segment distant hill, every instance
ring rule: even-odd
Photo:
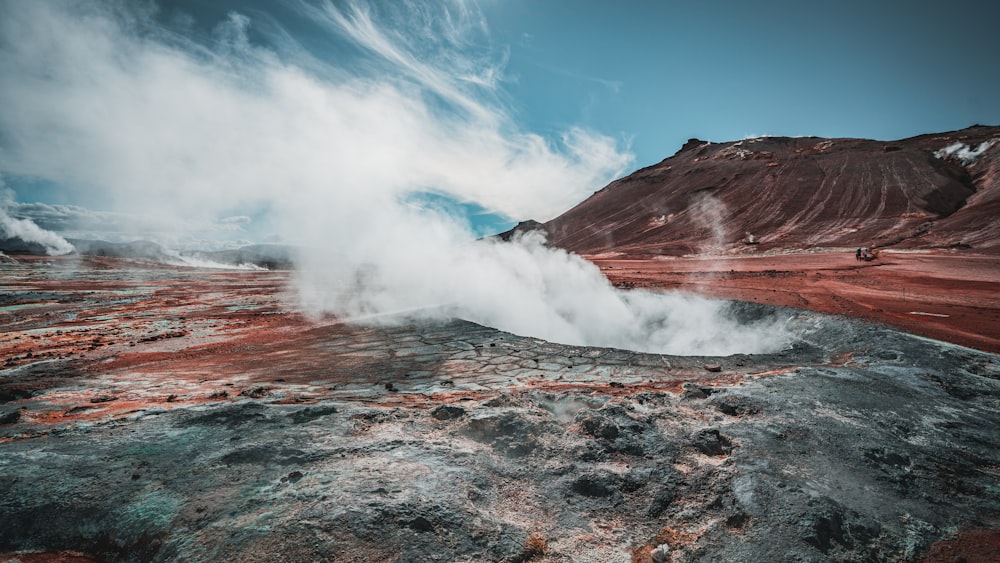
[[[522,235],[535,230],[544,230],[544,225],[534,220],[527,220],[518,223],[516,226],[506,231],[493,236],[492,238],[497,238],[503,241],[507,242],[518,235]]]
[[[12,254],[26,254],[45,255],[47,250],[45,246],[39,243],[30,241],[26,241],[18,237],[12,237],[0,236],[0,252]]]
[[[68,239],[78,255],[124,258],[128,259],[147,260],[163,264],[198,266],[222,265],[227,266],[240,266],[251,265],[272,270],[292,269],[295,247],[279,244],[262,244],[245,246],[237,249],[218,251],[186,251],[178,253],[168,250],[156,242],[146,241],[114,242],[88,239]],[[47,251],[43,245],[32,242],[26,242],[18,238],[0,238],[0,251],[15,254],[27,254],[44,255]]]
[[[78,239],[67,239],[75,248],[77,253],[83,255],[152,260],[158,262],[166,262],[173,258],[171,254],[159,244],[151,241],[111,242],[100,240]]]
[[[680,255],[696,253],[732,253],[828,247],[962,248],[995,254],[1000,250],[1000,127],[974,126],[967,129],[888,142],[862,139],[843,139],[767,137],[720,143],[690,139],[675,155],[609,184],[569,211],[542,225],[552,244],[585,255],[614,254],[632,256]]]
[[[194,257],[201,257],[212,261],[235,266],[251,264],[271,270],[278,270],[293,269],[294,263],[295,247],[281,244],[257,244],[230,250],[219,251],[186,253],[188,255]]]

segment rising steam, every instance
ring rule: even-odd
[[[19,239],[24,242],[37,244],[43,247],[48,255],[62,255],[71,253],[75,250],[72,244],[56,233],[43,229],[29,219],[12,217],[7,210],[13,199],[9,192],[5,190],[0,183],[0,238]]]
[[[726,318],[719,304],[689,297],[616,291],[592,264],[529,236],[508,244],[477,241],[466,220],[426,204],[414,204],[413,194],[433,193],[513,218],[549,219],[623,172],[632,157],[612,138],[574,126],[550,138],[523,130],[503,102],[503,50],[471,47],[490,44],[483,19],[471,4],[349,3],[343,9],[329,2],[295,3],[301,16],[351,48],[350,55],[311,52],[269,21],[250,35],[254,20],[236,13],[217,25],[211,40],[198,42],[181,30],[165,27],[146,3],[77,2],[0,4],[0,170],[39,177],[127,213],[194,222],[246,215],[248,209],[264,215],[282,240],[304,247],[296,283],[302,304],[311,310],[367,319],[403,311],[411,315],[453,315],[509,331],[567,343],[689,354],[765,351],[783,347],[787,335],[771,326],[745,327]]]
[[[691,355],[721,355],[772,352],[785,348],[793,338],[778,318],[743,325],[727,315],[725,303],[677,293],[670,294],[616,290],[594,265],[573,254],[545,246],[542,236],[533,232],[510,243],[483,241],[464,244],[446,237],[459,234],[439,232],[439,240],[413,243],[405,240],[387,241],[386,251],[364,260],[308,260],[300,275],[300,294],[307,309],[331,311],[346,317],[391,322],[401,317],[457,317],[518,334],[568,344],[622,348],[646,352]]]

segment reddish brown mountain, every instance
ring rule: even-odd
[[[639,256],[758,252],[766,250],[831,248],[868,246],[906,248],[967,248],[990,253],[1000,252],[1000,127],[974,126],[963,130],[887,142],[874,140],[764,137],[720,144],[691,139],[675,155],[614,182],[544,226],[553,244],[582,254]]]

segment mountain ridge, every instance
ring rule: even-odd
[[[1000,126],[976,125],[962,130],[921,135],[894,141],[845,138],[797,137],[760,137],[719,143],[690,139],[673,155],[612,182],[570,210],[541,225],[552,244],[584,255],[652,256],[797,250],[870,246],[914,249],[961,248],[990,253],[1000,252],[1000,228],[992,225],[1000,209]]]

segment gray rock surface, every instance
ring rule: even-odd
[[[113,349],[82,376],[68,377],[56,358],[0,371],[5,384],[39,381],[51,373],[66,378],[25,395],[7,394],[0,412],[0,552],[76,550],[97,560],[138,561],[818,561],[914,560],[936,541],[963,529],[998,527],[1000,508],[1000,363],[995,356],[841,318],[783,309],[803,340],[782,354],[717,358],[673,357],[553,344],[458,321],[379,327],[321,326],[296,336],[295,353],[279,353],[278,344],[255,346],[256,360],[233,376],[221,364],[205,378],[238,382],[224,395],[199,404],[180,392],[115,416],[47,422],[39,414],[64,394],[87,391],[116,400],[84,405],[88,410],[122,408],[126,382],[154,367],[115,368]],[[720,372],[707,372],[705,362],[720,365]]]

